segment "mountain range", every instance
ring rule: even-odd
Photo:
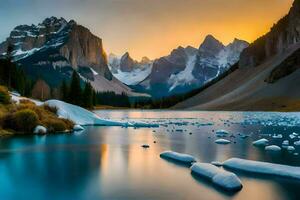
[[[118,94],[125,93],[131,96],[136,96],[143,95],[134,92],[127,86],[114,77],[108,68],[107,57],[103,47],[102,40],[93,34],[86,28],[78,24],[73,20],[67,21],[63,18],[50,17],[37,25],[21,25],[14,28],[11,32],[9,37],[4,42],[0,44],[0,55],[6,55],[8,52],[15,62],[23,67],[24,71],[30,76],[35,79],[40,78],[44,79],[47,83],[53,87],[58,87],[63,80],[69,80],[73,71],[76,70],[80,75],[82,80],[86,80],[90,81],[95,90],[99,92],[108,91],[113,91]],[[7,49],[11,49],[9,53]]]
[[[111,71],[116,78],[138,91],[148,93],[157,98],[163,97],[186,92],[203,85],[208,81],[216,77],[221,74],[232,65],[238,62],[240,54],[249,44],[245,41],[236,39],[233,42],[226,46],[216,39],[211,35],[208,35],[198,49],[190,46],[186,47],[179,47],[175,49],[168,55],[152,61],[145,57],[139,62],[132,59],[128,53],[126,53],[120,57],[113,55],[109,55],[109,64]]]
[[[211,85],[196,95],[174,106],[180,109],[185,108],[207,110],[296,110],[300,109],[300,94],[299,90],[300,80],[300,71],[298,70],[300,67],[300,0],[295,0],[288,14],[281,19],[272,27],[270,31],[252,43],[241,53],[238,67],[226,76],[214,84]]]
[[[49,17],[37,25],[21,25],[14,28],[7,39],[0,44],[0,55],[6,55],[8,52],[15,62],[20,65],[28,75],[34,79],[41,78],[45,80],[51,87],[59,87],[63,80],[69,80],[73,71],[76,70],[83,81],[89,81],[97,92],[101,92],[108,91],[112,91],[118,94],[125,93],[130,96],[143,96],[147,93],[154,97],[158,98],[186,92],[203,85],[208,81],[216,77],[229,67],[239,60],[240,52],[249,45],[247,42],[236,39],[230,44],[226,46],[210,35],[208,35],[198,49],[190,46],[185,48],[179,47],[166,56],[153,60],[144,57],[139,61],[134,60],[128,52],[119,57],[115,55],[111,54],[107,57],[102,43],[102,39],[94,35],[86,28],[78,24],[73,20],[68,21],[63,18]]]

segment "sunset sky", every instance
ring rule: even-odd
[[[45,18],[51,16],[63,17],[69,20],[74,18],[78,23],[87,27],[95,34],[103,39],[104,47],[108,53],[112,52],[119,55],[129,51],[133,58],[139,59],[143,56],[147,56],[151,58],[155,58],[169,54],[170,51],[180,45],[185,46],[190,45],[198,47],[207,34],[211,34],[226,44],[236,38],[243,39],[251,42],[259,36],[268,31],[273,24],[287,13],[292,3],[292,0],[1,0],[0,13],[0,41],[4,40],[15,26],[21,24],[36,24]]]

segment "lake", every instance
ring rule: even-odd
[[[291,133],[300,133],[300,114],[296,113],[215,112],[157,111],[137,111],[125,110],[117,111],[105,110],[95,112],[105,119],[124,121],[136,121],[159,124],[159,128],[86,127],[85,131],[69,134],[63,134],[40,136],[19,136],[0,139],[0,193],[1,199],[63,200],[122,199],[190,199],[216,200],[223,199],[248,200],[256,199],[273,200],[300,199],[300,182],[281,178],[259,176],[243,173],[236,173],[243,183],[243,189],[235,194],[224,192],[198,177],[192,175],[189,168],[160,158],[160,153],[167,150],[190,154],[196,157],[199,162],[223,161],[233,157],[291,165],[300,167],[300,145],[293,153],[283,150],[279,153],[268,153],[264,149],[253,147],[252,142],[260,138],[268,138],[271,144],[281,145],[282,141],[287,139],[292,143],[299,140],[299,136],[291,138]],[[216,138],[215,131],[223,128],[231,133],[227,138],[232,142],[228,145],[220,145],[215,143]],[[147,149],[142,148],[142,144],[147,144],[151,147]],[[284,138],[274,138],[278,134],[282,134]]]

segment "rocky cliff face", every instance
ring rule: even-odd
[[[263,36],[258,39],[254,42],[246,49],[242,52],[241,57],[239,64],[240,67],[253,67],[258,65],[262,63],[267,59],[278,53],[282,53],[284,51],[289,47],[294,44],[300,42],[300,0],[295,0],[291,9],[290,8],[290,12],[271,28],[270,32]]]
[[[139,64],[136,61],[131,58],[128,52],[127,52],[121,57],[120,64],[120,70],[123,72],[130,72],[134,70],[134,68]]]
[[[158,59],[154,62],[151,74],[150,81],[150,85],[160,84],[164,84],[169,77],[173,74],[179,73],[181,71],[185,69],[188,57],[183,47],[177,47],[179,48],[173,50],[170,55]]]
[[[22,63],[25,60],[29,60],[28,58],[33,56],[37,53],[45,52],[43,53],[48,55],[49,60],[44,58],[35,63],[29,63],[35,65],[40,65],[44,63],[50,64],[54,67],[59,66],[71,67],[77,71],[80,67],[88,67],[109,80],[111,80],[112,76],[108,68],[106,56],[102,44],[102,40],[94,35],[86,28],[78,24],[72,20],[68,22],[62,18],[51,17],[46,19],[41,23],[37,25],[25,25],[17,26],[11,33],[8,39],[0,45],[0,54],[5,55],[9,46],[13,48],[11,54],[15,61]],[[55,59],[55,63],[50,60],[54,57],[60,57],[60,60]],[[36,57],[35,61],[38,61]]]

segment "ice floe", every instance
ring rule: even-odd
[[[193,156],[186,154],[179,153],[171,151],[165,151],[160,154],[160,157],[173,160],[178,162],[187,163],[185,164],[190,164],[194,162],[196,162],[196,160]]]
[[[293,146],[289,146],[288,145],[287,150],[291,152],[295,151],[295,147]]]
[[[300,167],[289,166],[287,165],[276,164],[265,162],[255,161],[236,158],[232,158],[223,162],[223,166],[230,169],[235,170],[239,170],[244,172],[255,173],[265,175],[270,175],[270,177],[277,176],[288,178],[296,179],[300,180]]]
[[[264,138],[260,139],[256,141],[255,141],[252,143],[254,146],[263,147],[268,145],[269,142],[270,141]]]
[[[272,136],[272,138],[279,139],[283,138],[283,135],[281,134],[276,134]]]
[[[287,148],[289,145],[289,141],[288,140],[284,140],[282,143],[282,147],[285,148]]]
[[[191,170],[193,173],[210,181],[215,185],[225,190],[232,191],[237,191],[241,189],[242,189],[242,183],[240,179],[233,173],[225,171],[211,164],[205,163],[196,163],[192,165]]]
[[[295,141],[294,144],[294,145],[299,146],[300,146],[300,139],[299,141]]]
[[[230,133],[228,131],[224,130],[217,130],[216,132],[216,136],[219,137],[224,137],[228,135]]]
[[[275,152],[281,151],[281,148],[279,146],[275,145],[269,145],[271,146],[266,146],[265,149],[266,151],[270,151]]]
[[[224,139],[217,139],[215,142],[215,143],[220,144],[230,144],[231,142],[231,141]]]

